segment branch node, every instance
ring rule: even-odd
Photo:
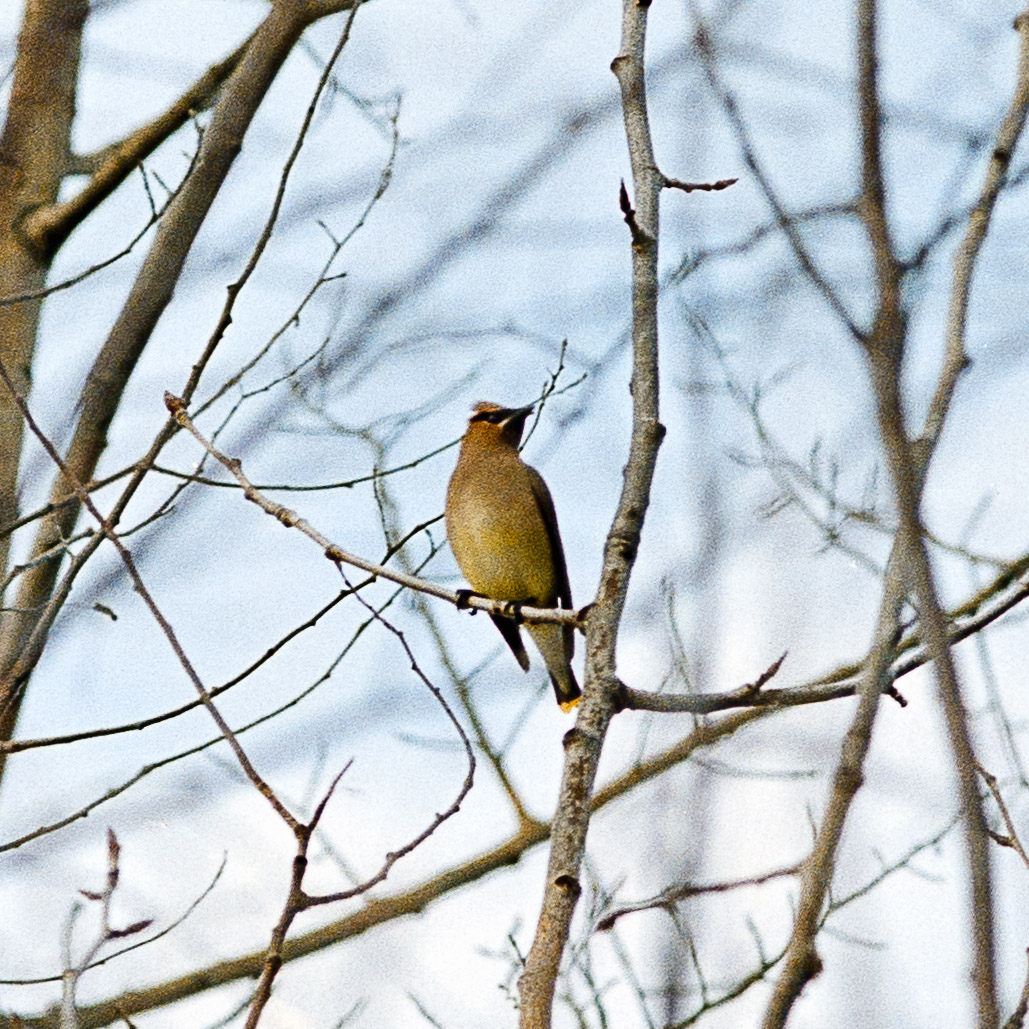
[[[581,893],[581,886],[577,877],[567,873],[563,873],[554,879],[553,884],[555,888],[569,895],[574,898],[578,898]]]
[[[619,207],[623,214],[624,220],[630,231],[633,247],[643,249],[651,247],[654,242],[653,238],[640,227],[636,219],[636,213],[630,202],[624,180],[620,182],[619,197]]]
[[[613,713],[616,714],[627,709],[629,705],[628,700],[628,689],[623,681],[617,678],[613,678],[611,684],[611,693]]]
[[[746,684],[742,689],[743,695],[752,695],[758,693],[779,671],[789,651],[784,651],[782,655],[777,659],[763,672],[758,677],[753,683]]]
[[[299,519],[298,515],[290,509],[283,507],[276,512],[276,517],[281,523],[287,527],[295,527]]]
[[[164,391],[164,403],[170,414],[178,420],[180,416],[185,410],[185,401],[181,398],[173,394],[169,391]]]

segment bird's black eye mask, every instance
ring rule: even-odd
[[[514,414],[519,412],[515,409],[500,409],[475,412],[468,421],[473,422],[487,422],[499,425],[506,421]]]

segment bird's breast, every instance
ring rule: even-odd
[[[556,590],[553,558],[545,525],[533,492],[527,468],[519,462],[459,462],[449,485],[446,510],[447,535],[459,566],[475,592],[497,599],[517,601],[535,600],[538,604],[549,605],[555,602]]]

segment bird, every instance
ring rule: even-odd
[[[445,510],[446,534],[458,565],[474,592],[488,598],[539,607],[571,609],[572,603],[565,558],[552,496],[540,473],[520,459],[519,446],[526,419],[535,405],[513,408],[481,401],[474,406],[447,491]],[[551,623],[525,625],[549,672],[559,705],[567,713],[579,702],[581,692],[571,666],[574,647],[574,627]],[[524,671],[531,667],[517,620],[499,615],[490,616]]]

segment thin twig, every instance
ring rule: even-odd
[[[210,883],[203,890],[188,906],[182,914],[163,929],[144,939],[131,944],[103,957],[95,957],[88,962],[80,964],[80,973],[102,966],[126,953],[148,945],[167,935],[186,921],[213,890],[217,884],[227,864],[227,854],[223,854],[222,860]],[[30,979],[18,979],[0,980],[0,985],[37,985],[52,982],[60,982],[65,978],[64,974]]]
[[[595,928],[595,932],[606,932],[613,928],[617,920],[627,915],[649,910],[668,909],[679,901],[708,894],[728,892],[743,888],[761,885],[778,879],[798,875],[802,865],[798,863],[758,875],[735,880],[709,883],[682,883],[668,888],[656,896],[642,901],[624,905],[609,912],[597,922]]]
[[[990,835],[993,840],[1000,845],[1014,850],[1029,869],[1029,857],[1021,842],[1012,818],[1005,802],[996,777],[986,770],[982,765],[977,763],[977,770],[992,794],[1007,830],[1007,835],[1003,836],[991,831]]]

